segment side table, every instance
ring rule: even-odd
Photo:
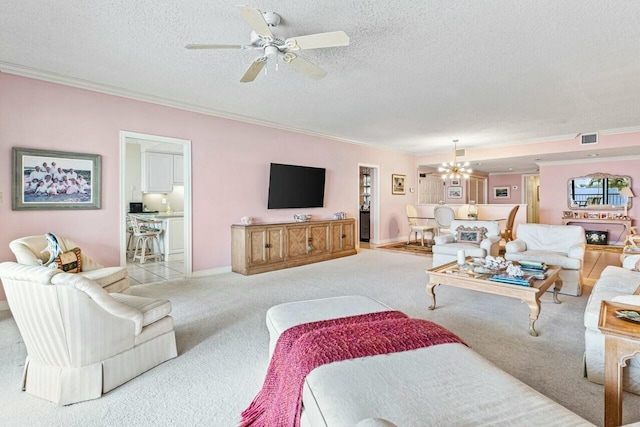
[[[599,318],[599,329],[605,336],[605,381],[604,390],[605,394],[604,405],[604,423],[605,427],[620,426],[622,421],[623,372],[628,360],[640,354],[640,324],[617,318],[615,314],[616,310],[640,310],[638,306],[606,301],[602,301]]]

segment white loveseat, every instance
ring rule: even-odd
[[[604,384],[604,336],[600,331],[598,327],[599,314],[602,301],[614,301],[638,306],[640,311],[640,295],[633,295],[640,286],[640,272],[632,270],[639,267],[640,255],[635,255],[624,259],[623,267],[609,266],[605,268],[593,288],[586,307],[584,316],[585,336],[585,365],[587,378],[591,381],[600,384]],[[630,359],[624,371],[624,389],[635,394],[640,394],[640,356]]]
[[[170,301],[116,293],[107,293],[102,287],[86,277],[40,266],[28,266],[10,262],[0,263],[0,276],[11,312],[26,346],[27,356],[24,366],[22,389],[28,393],[61,405],[65,405],[96,398],[154,367],[176,356],[177,352]]]
[[[564,283],[559,293],[576,296],[582,295],[582,269],[586,243],[585,233],[583,228],[579,226],[564,225],[522,224],[518,228],[516,239],[506,244],[505,259],[513,261],[530,261],[543,262],[547,264],[561,267],[560,277]]]
[[[435,244],[432,248],[433,258],[433,268],[456,260],[458,250],[464,250],[466,256],[477,257],[498,256],[499,252],[499,243],[501,239],[499,222],[495,221],[467,220],[453,220],[451,223],[451,234],[436,236],[434,240]],[[483,238],[478,242],[466,242],[460,241],[460,231],[463,230],[483,229],[485,233]]]
[[[129,281],[126,267],[115,266],[113,267],[105,267],[91,259],[81,248],[82,271],[79,274],[92,280],[101,286],[108,292],[128,293],[129,287]],[[50,254],[45,250],[48,245],[47,241],[44,235],[37,235],[20,238],[10,242],[9,246],[15,257],[18,263],[26,265],[39,266],[48,261]],[[77,247],[77,245],[68,239],[58,236],[58,241],[63,252]]]

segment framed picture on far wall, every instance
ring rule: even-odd
[[[450,182],[450,186],[460,186],[461,184],[461,180],[459,179],[451,179]]]
[[[12,210],[66,210],[101,209],[101,155],[20,148],[13,147],[12,151],[13,157],[12,184]]]
[[[503,187],[495,187],[493,188],[494,192],[494,198],[510,198],[510,189],[507,185]]]
[[[402,195],[406,194],[405,187],[405,185],[406,175],[392,174],[392,194],[397,195]]]
[[[448,187],[447,192],[447,197],[451,199],[461,199],[462,197],[462,187],[460,186],[451,186],[453,187]]]

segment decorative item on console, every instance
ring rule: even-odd
[[[241,218],[241,223],[244,225],[251,225],[253,220],[252,217],[248,216],[245,216]]]
[[[294,214],[294,218],[295,222],[309,222],[312,216],[311,214]]]
[[[344,212],[337,212],[333,214],[333,219],[339,220],[343,219],[346,219],[346,213]]]
[[[478,209],[475,201],[471,200],[472,201],[469,201],[468,213],[467,215],[469,220],[477,220],[478,216]]]

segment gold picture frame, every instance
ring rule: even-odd
[[[405,185],[406,179],[406,175],[394,174],[392,174],[392,194],[397,195],[405,195],[406,193]]]

